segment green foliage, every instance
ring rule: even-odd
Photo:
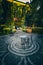
[[[35,28],[33,29],[32,30],[33,33],[38,33],[43,34],[43,28]]]

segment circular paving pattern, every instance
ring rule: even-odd
[[[25,35],[24,36],[20,36],[20,38],[18,39],[17,37],[15,37],[17,39],[16,41],[14,40],[15,41],[8,46],[8,49],[10,52],[14,54],[19,55],[19,56],[28,56],[28,55],[31,55],[37,52],[39,50],[39,45],[38,42],[35,41],[33,42],[33,40],[31,39],[31,36],[29,37],[29,36],[25,36]],[[22,37],[22,41],[21,41],[21,37]],[[17,40],[19,40],[17,41]],[[19,36],[18,36],[19,37]]]
[[[19,35],[17,31],[14,35],[8,35],[0,36],[0,65],[43,65],[43,35],[38,35],[40,34],[36,35],[38,34],[28,34],[21,32],[20,31]],[[25,44],[22,48],[22,44],[20,42],[21,38],[20,38],[21,36],[24,40],[24,37],[25,37],[28,36],[29,38],[29,39],[28,43],[23,43]],[[26,38],[25,41],[26,42],[27,42]],[[24,41],[23,39],[22,41]],[[24,36],[24,35],[25,35],[26,36]],[[27,45],[28,44],[30,45]],[[8,50],[9,50],[9,51],[8,52]],[[4,53],[4,54],[3,55],[3,53]]]
[[[17,65],[17,64],[20,60],[21,58],[19,56],[13,55],[12,54],[8,52],[9,53],[6,53],[3,57],[2,62],[1,60],[2,65]]]
[[[35,53],[39,50],[39,44],[37,43],[33,43],[30,48],[24,50],[22,49],[17,48],[15,45],[16,44],[12,44],[8,46],[8,50],[12,53],[20,56],[26,56],[31,55]]]

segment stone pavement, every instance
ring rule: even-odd
[[[0,65],[24,65],[24,60],[23,60],[23,63],[19,64],[19,62],[21,62],[21,57],[16,55],[15,55],[9,52],[8,47],[9,44],[14,42],[14,36],[15,36],[15,34],[17,34],[17,32],[20,32],[20,31],[17,31],[15,34],[3,35],[3,36],[0,36]],[[27,61],[27,65],[33,65],[32,63],[34,63],[34,65],[43,65],[43,35],[38,35],[38,34],[36,35],[36,34],[29,34],[29,35],[32,35],[33,38],[34,40],[35,35],[40,47],[39,51],[35,54],[30,56],[30,55],[28,59],[29,61]],[[23,32],[17,35],[21,35],[23,33],[23,34],[26,34],[26,33],[23,33]],[[30,60],[29,60],[30,57]],[[30,60],[32,60],[30,61]],[[27,58],[26,59],[27,59]],[[32,62],[31,62],[32,61]]]

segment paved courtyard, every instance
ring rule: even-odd
[[[35,42],[39,44],[39,49],[38,52],[36,52],[35,54],[26,57],[22,57],[12,53],[8,50],[8,45],[9,45],[11,44],[14,43],[14,37],[15,37],[15,34],[17,35],[20,36],[22,34],[26,35],[26,33],[20,31],[17,31],[15,34],[3,35],[3,36],[0,36],[0,65],[43,65],[43,34],[42,35],[41,34],[39,35],[39,34],[28,34],[29,36],[32,36],[34,42],[36,40],[37,42]],[[25,58],[25,61],[24,61]],[[20,33],[19,32],[20,32]],[[19,33],[19,34],[18,33]]]

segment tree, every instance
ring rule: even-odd
[[[43,13],[43,0],[32,0],[32,2],[30,3],[32,6],[32,17],[31,17],[34,22],[32,23],[35,24],[37,26],[38,25],[39,27],[39,23],[41,27],[43,23],[42,21],[43,17],[42,15]]]

